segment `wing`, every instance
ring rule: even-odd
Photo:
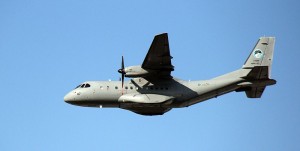
[[[142,68],[148,70],[155,71],[153,72],[154,74],[150,76],[153,78],[172,78],[171,73],[171,71],[174,71],[174,67],[171,62],[172,57],[170,55],[169,45],[168,41],[168,37],[167,33],[162,33],[164,34],[156,35],[150,47],[142,65]]]

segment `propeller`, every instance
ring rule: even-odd
[[[123,96],[123,91],[124,81],[125,73],[126,75],[124,64],[124,59],[122,55],[122,58],[121,67],[118,71],[120,74],[121,72],[122,78],[121,76],[122,86],[122,94]]]

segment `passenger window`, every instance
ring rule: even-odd
[[[126,87],[125,85],[125,89],[128,89],[127,85]]]
[[[100,86],[101,91],[103,88],[103,86]]]
[[[130,85],[130,89],[133,89],[132,85],[131,87]]]
[[[115,89],[118,89],[117,85],[116,87],[115,85]]]

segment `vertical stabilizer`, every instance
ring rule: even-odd
[[[268,68],[268,75],[270,79],[271,73],[271,69],[273,58],[274,47],[275,41],[275,37],[261,37],[258,41],[254,48],[250,54],[248,58],[243,66],[243,68],[253,68],[257,66],[264,66]]]

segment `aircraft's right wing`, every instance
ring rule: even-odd
[[[152,43],[144,60],[142,66],[143,69],[155,71],[153,75],[150,76],[153,78],[160,79],[160,78],[164,79],[168,78],[172,78],[171,73],[171,71],[174,71],[174,67],[171,62],[172,56],[171,58],[169,47],[168,37],[167,33],[162,33],[164,34],[156,35]]]

